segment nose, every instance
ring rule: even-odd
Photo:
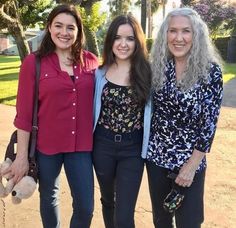
[[[62,27],[61,33],[64,35],[65,35],[69,32],[68,31],[66,27]]]
[[[178,41],[182,41],[183,37],[182,32],[177,32],[176,35],[176,40]]]
[[[123,47],[127,46],[126,45],[126,39],[121,39],[121,41],[120,45]]]

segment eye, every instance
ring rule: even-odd
[[[183,32],[186,33],[191,33],[191,30],[189,29],[184,29]]]
[[[69,26],[68,29],[71,30],[75,30],[75,27],[73,26]]]
[[[132,36],[128,36],[127,39],[129,41],[135,41],[135,38]]]
[[[176,33],[176,30],[174,29],[169,29],[168,32],[171,33]]]
[[[115,40],[117,40],[121,38],[119,37],[121,36],[117,35],[115,36]]]

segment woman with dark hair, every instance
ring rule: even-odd
[[[151,70],[147,58],[148,55],[145,43],[145,38],[141,27],[133,16],[129,15],[125,16],[121,15],[114,19],[110,25],[105,40],[103,55],[103,63],[95,73],[96,81],[94,101],[94,141],[93,158],[95,170],[100,187],[103,216],[106,228],[134,228],[134,212],[143,172],[144,162],[141,156],[141,151],[146,151],[148,140],[148,136],[145,132],[149,127],[151,110],[149,98],[151,83]]]
[[[204,188],[206,165],[206,156],[210,151],[214,136],[221,105],[223,85],[221,68],[220,67],[220,58],[213,45],[210,39],[207,26],[198,13],[190,8],[179,8],[170,12],[163,22],[158,33],[151,55],[153,78],[153,113],[151,125],[150,139],[147,152],[144,156],[147,160],[146,164],[153,212],[153,221],[156,228],[200,228],[204,218]],[[173,220],[175,215],[175,227]]]
[[[70,223],[70,228],[86,228],[90,227],[94,205],[93,193],[94,189],[93,179],[92,160],[91,156],[93,137],[93,104],[94,82],[94,72],[98,65],[97,58],[91,53],[82,49],[84,41],[84,36],[81,18],[74,6],[68,5],[58,5],[51,12],[48,18],[45,34],[40,47],[36,54],[40,57],[41,61],[39,93],[38,128],[37,151],[37,159],[39,171],[40,212],[44,228],[56,228],[60,227],[59,209],[59,177],[63,165],[69,185],[71,191],[73,212]],[[16,182],[20,180],[28,171],[27,149],[31,129],[35,79],[35,54],[30,54],[25,59],[21,67],[20,73],[16,107],[17,113],[14,123],[18,130],[18,140],[17,157],[11,167],[11,172],[14,176]]]

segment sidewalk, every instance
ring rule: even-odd
[[[205,201],[205,220],[203,228],[232,228],[236,227],[236,155],[235,151],[236,145],[236,109],[223,106],[212,150],[208,157],[208,167],[206,180]],[[0,228],[42,228],[39,213],[39,199],[37,190],[30,199],[24,201],[19,205],[12,205],[10,196],[0,200]],[[152,219],[151,208],[148,190],[146,173],[144,173],[142,184],[136,208],[135,216],[136,228],[153,228]],[[13,121],[15,113],[15,107],[0,105],[0,161],[2,161],[7,143],[12,131],[14,130]],[[69,228],[68,224],[71,212],[71,198],[67,183],[63,171],[61,181],[61,228]],[[97,182],[95,184],[95,207],[94,216],[91,228],[104,228],[102,218],[101,207],[99,197],[99,188]]]

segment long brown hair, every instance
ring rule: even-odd
[[[53,52],[55,51],[55,45],[51,38],[51,35],[49,31],[49,27],[50,27],[53,21],[56,16],[62,13],[65,13],[70,15],[74,17],[78,28],[78,33],[77,38],[71,49],[72,60],[74,63],[80,61],[80,63],[83,63],[82,54],[82,48],[84,44],[85,39],[81,17],[77,10],[76,10],[75,6],[67,4],[63,4],[55,7],[48,16],[47,23],[45,30],[45,34],[43,38],[40,46],[37,52],[37,54],[41,57],[48,55]]]
[[[108,67],[117,62],[116,61],[115,56],[112,50],[112,47],[116,37],[119,26],[125,24],[129,24],[133,29],[135,40],[135,48],[134,52],[131,57],[130,81],[132,87],[133,87],[135,95],[135,99],[142,105],[146,102],[149,96],[151,85],[151,70],[150,65],[148,61],[148,52],[146,46],[145,37],[142,29],[140,25],[134,17],[130,14],[126,15],[121,15],[115,18],[111,23],[108,29],[107,34],[105,40],[103,52],[103,62],[100,68],[104,66]]]

